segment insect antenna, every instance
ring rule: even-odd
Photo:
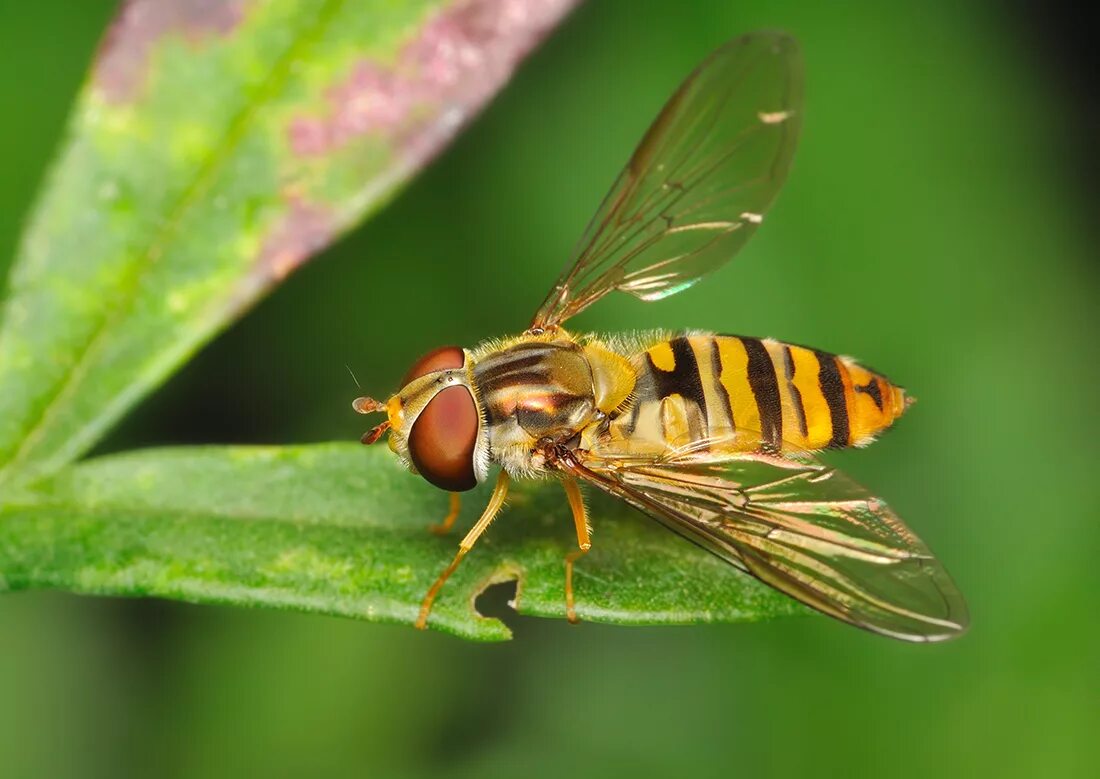
[[[349,365],[345,362],[345,367],[356,385],[357,389],[361,390],[362,388],[361,386]]]

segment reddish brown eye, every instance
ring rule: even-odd
[[[459,368],[463,366],[465,358],[463,350],[456,346],[445,346],[436,349],[424,355],[409,369],[403,380],[403,385],[430,372],[452,368]]]
[[[477,484],[474,468],[474,456],[479,420],[473,397],[467,388],[460,386],[450,386],[435,395],[417,418],[408,437],[409,455],[418,472],[428,481],[439,488],[456,492],[470,490]],[[433,371],[462,367],[465,357],[461,348],[450,346],[434,350],[417,361],[405,376],[404,384]]]
[[[477,484],[474,469],[474,453],[478,428],[478,416],[471,393],[463,386],[452,386],[443,390],[432,399],[417,418],[408,437],[409,454],[419,473],[430,482],[441,489],[458,492],[471,489]]]

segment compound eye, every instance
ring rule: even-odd
[[[418,472],[431,483],[442,489],[455,492],[470,490],[477,485],[474,467],[474,454],[478,430],[478,415],[473,398],[468,389],[462,386],[451,386],[438,393],[428,404],[417,418],[408,437],[409,454]]]
[[[459,368],[464,365],[465,357],[463,350],[456,346],[445,346],[436,349],[422,356],[409,370],[405,376],[402,383],[404,385],[428,373],[446,369]]]
[[[474,455],[479,424],[479,418],[474,400],[469,390],[463,386],[450,386],[436,394],[416,419],[408,436],[408,449],[410,457],[418,472],[428,481],[439,488],[455,492],[470,490],[477,484],[474,466]],[[405,384],[430,372],[463,366],[465,357],[461,348],[451,346],[434,350],[417,361],[405,377]]]

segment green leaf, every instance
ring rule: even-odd
[[[516,64],[566,13],[577,0],[531,0],[518,10],[506,0],[273,0],[266,2],[183,0],[129,0],[110,30],[72,115],[69,134],[29,225],[12,274],[0,338],[0,484],[54,471],[87,450],[116,419],[222,327],[296,267],[377,208],[452,137],[506,81]]]
[[[386,449],[335,444],[280,448],[183,448],[143,451],[101,458],[69,469],[11,498],[0,510],[0,589],[61,588],[83,593],[166,597],[198,602],[269,606],[412,624],[425,591],[452,558],[459,538],[488,501],[484,487],[465,495],[461,519],[449,537],[436,537],[426,529],[446,511],[446,495],[405,471]],[[675,536],[626,506],[600,495],[592,495],[593,550],[577,563],[575,578],[577,612],[583,620],[637,624],[750,621],[803,612],[804,608]],[[501,621],[480,617],[473,608],[475,597],[492,582],[519,580],[518,612],[538,616],[565,616],[563,556],[575,546],[571,517],[561,489],[553,482],[520,482],[507,507],[444,588],[431,616],[430,626],[469,638],[498,641],[511,635]]]

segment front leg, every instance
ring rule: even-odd
[[[425,629],[432,606],[436,597],[444,584],[502,508],[509,489],[510,479],[506,471],[501,469],[488,505],[475,525],[460,542],[458,551],[452,561],[431,586],[423,599],[415,627],[419,629]]]
[[[429,531],[436,535],[446,535],[450,531],[459,515],[461,507],[461,493],[455,492],[449,492],[449,511],[441,523],[429,525]]]

